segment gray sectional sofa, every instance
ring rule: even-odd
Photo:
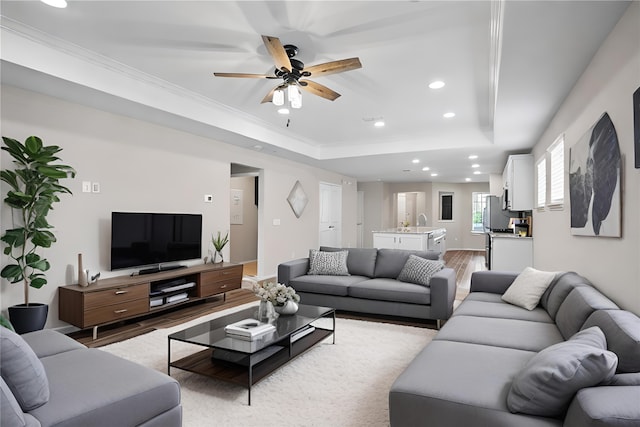
[[[531,311],[503,301],[501,297],[518,275],[512,273],[485,271],[472,274],[470,293],[435,337],[396,380],[389,393],[390,423],[392,427],[436,426],[441,427],[475,426],[508,427],[561,426],[574,427],[607,426],[640,426],[640,318],[631,313],[620,309],[610,300],[594,288],[584,277],[572,272],[558,274],[541,297],[538,305]],[[516,406],[517,400],[523,396],[522,391],[534,386],[528,390],[533,408]],[[585,337],[597,344],[583,346]]]
[[[20,335],[0,326],[0,395],[1,405],[0,424],[4,427],[37,427],[41,426],[88,427],[126,427],[133,426],[156,427],[178,427],[182,425],[182,409],[180,401],[180,387],[177,381],[168,376],[97,349],[89,349],[70,338],[53,330],[43,330]]]
[[[278,266],[278,281],[293,287],[300,296],[301,303],[335,308],[339,310],[364,313],[436,320],[439,327],[442,320],[448,319],[452,315],[456,289],[455,269],[444,268],[433,275],[427,285],[396,280],[411,255],[434,261],[439,260],[439,253],[389,249],[361,248],[342,248],[320,247],[320,251],[325,252],[347,251],[346,266],[348,275],[309,274],[310,266],[309,258],[302,258],[283,263]]]

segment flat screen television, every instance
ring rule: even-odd
[[[154,265],[200,258],[202,251],[202,214],[152,213],[112,212],[111,233],[111,270]]]

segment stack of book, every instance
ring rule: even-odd
[[[247,319],[231,324],[225,327],[226,335],[232,338],[240,339],[248,341],[253,341],[275,331],[276,329],[274,325],[267,323],[260,322],[255,319]]]

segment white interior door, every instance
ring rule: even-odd
[[[341,247],[341,223],[342,211],[341,207],[342,195],[342,187],[338,185],[326,183],[320,183],[320,187],[319,192],[320,196],[319,241],[319,246],[324,246]]]

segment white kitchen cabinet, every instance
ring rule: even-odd
[[[373,244],[375,248],[402,249],[427,251],[427,245],[428,235],[424,234],[393,233],[374,233],[373,238]]]
[[[534,165],[533,156],[529,154],[521,155],[510,155],[503,173],[503,184],[505,192],[507,209],[511,211],[525,211],[532,210],[534,205]]]
[[[504,271],[520,272],[526,267],[531,267],[533,264],[533,238],[527,237],[518,237],[510,235],[501,236],[491,235],[491,270]]]

